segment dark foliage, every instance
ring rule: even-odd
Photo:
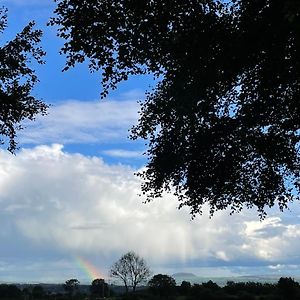
[[[34,299],[40,300],[45,298],[45,292],[42,286],[37,285],[35,286],[34,286],[31,292],[33,300]],[[24,291],[23,292],[24,294]]]
[[[270,294],[274,292],[275,289],[276,291],[276,285],[267,283],[263,284],[258,282],[240,282],[236,283],[232,281],[229,281],[223,289],[227,292],[226,293],[235,295],[236,294],[240,294],[241,292],[245,292],[249,294],[255,295],[259,295]]]
[[[208,282],[200,284],[194,284],[189,291],[187,299],[189,300],[204,299],[210,300],[217,299],[228,299],[228,296],[217,284],[210,280]]]
[[[213,290],[217,290],[221,288],[217,285],[219,284],[217,284],[211,280],[207,281],[209,282],[203,283],[202,282],[202,287],[206,289]]]
[[[22,293],[20,289],[15,285],[4,284],[0,284],[0,299],[22,299]]]
[[[211,280],[201,284],[195,284],[191,286],[184,284],[188,291],[184,296],[180,291],[181,286],[177,286],[173,278],[167,275],[157,274],[150,280],[148,289],[145,287],[134,292],[130,292],[125,294],[120,294],[113,297],[109,296],[106,299],[133,300],[152,300],[163,299],[186,300],[277,300],[300,299],[300,287],[298,282],[291,278],[287,277],[280,278],[277,284],[272,284],[253,282],[228,282],[226,286],[222,287],[219,286]],[[77,293],[62,293],[59,291],[51,291],[41,285],[28,286],[21,290],[17,285],[0,284],[0,299],[7,300],[32,300],[36,299],[43,300],[71,300],[102,299],[101,295],[96,296],[95,294],[83,293],[83,286],[77,285]],[[102,283],[96,279],[94,286]],[[70,280],[68,282],[73,284],[76,281]]]
[[[106,284],[104,279],[94,279],[92,282],[90,290],[92,297],[99,298],[106,298],[108,295],[109,297],[109,288],[107,282]]]
[[[135,293],[127,293],[121,297],[121,300],[138,300],[147,299],[147,295],[144,295],[142,296]]]
[[[30,22],[14,39],[6,43],[0,47],[0,137],[0,143],[5,144],[10,152],[15,152],[17,145],[16,139],[17,131],[22,129],[22,122],[26,120],[33,120],[37,114],[46,114],[47,105],[31,95],[32,89],[38,80],[33,69],[30,66],[32,59],[41,64],[43,62],[42,58],[45,54],[38,45],[42,35],[42,31],[34,29],[34,22]],[[0,34],[4,31],[7,26],[7,12],[4,8],[0,8]]]
[[[68,280],[67,280],[63,286],[65,290],[70,296],[74,296],[76,295],[78,291],[78,287],[80,283],[77,279],[70,279]]]
[[[182,282],[179,288],[178,289],[180,295],[186,295],[190,292],[191,288],[191,283],[187,281],[182,281]]]
[[[178,197],[182,206],[189,206],[193,216],[202,212],[202,204],[209,203],[211,213],[230,207],[232,213],[246,207],[256,207],[260,217],[265,217],[266,208],[278,204],[280,210],[286,209],[288,202],[299,198],[300,167],[299,163],[300,95],[300,0],[264,0],[260,1],[246,0],[223,1],[209,0],[166,0],[160,1],[138,0],[57,0],[56,15],[50,23],[59,27],[58,35],[66,40],[62,52],[67,55],[66,70],[88,58],[91,71],[103,70],[103,97],[120,82],[127,79],[129,75],[151,73],[161,80],[142,105],[139,123],[132,131],[132,137],[148,139],[149,143],[147,169],[139,175],[144,179],[142,189],[149,201],[162,195],[163,191],[171,191]]]
[[[277,284],[279,290],[284,297],[288,297],[291,299],[295,298],[298,294],[299,297],[299,283],[297,282],[295,282],[295,280],[289,277],[281,277],[278,282],[278,286]]]
[[[153,276],[153,278],[149,281],[148,285],[151,293],[158,296],[162,298],[168,298],[174,296],[174,295],[176,291],[176,283],[175,279],[170,276],[162,274],[158,274]]]

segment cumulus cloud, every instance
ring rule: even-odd
[[[273,215],[262,222],[258,221],[255,213],[249,210],[237,215],[229,216],[228,212],[219,212],[211,219],[206,215],[191,221],[188,210],[177,210],[178,203],[169,195],[150,204],[142,204],[143,198],[138,196],[140,183],[133,174],[136,170],[124,165],[108,165],[100,158],[66,153],[61,145],[55,144],[51,146],[41,146],[20,151],[16,157],[4,151],[0,151],[0,198],[1,208],[0,235],[9,253],[13,244],[22,243],[27,246],[14,248],[15,256],[25,255],[42,255],[45,250],[48,256],[52,253],[66,257],[77,255],[100,258],[101,264],[108,266],[125,251],[134,250],[146,258],[152,266],[163,266],[192,264],[196,267],[213,266],[217,267],[230,266],[264,265],[271,271],[276,269],[270,266],[285,265],[298,265],[300,245],[299,240],[300,231],[299,210],[295,209],[293,224],[287,222],[285,218]]]

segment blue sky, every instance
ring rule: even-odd
[[[26,129],[19,133],[19,151],[15,157],[3,149],[0,152],[0,234],[1,238],[0,261],[0,281],[42,282],[61,282],[74,277],[86,283],[91,279],[76,263],[76,257],[81,257],[89,261],[106,277],[111,264],[126,251],[133,250],[145,258],[154,273],[192,272],[204,276],[255,275],[255,274],[300,275],[300,212],[298,202],[291,205],[290,210],[282,214],[275,210],[271,210],[267,219],[262,222],[258,220],[255,211],[247,210],[238,215],[230,216],[228,211],[219,212],[210,220],[207,213],[191,221],[188,210],[177,210],[178,202],[169,194],[153,203],[143,204],[143,198],[139,197],[140,181],[133,173],[144,167],[146,159],[142,154],[145,149],[144,141],[130,141],[127,137],[129,128],[137,122],[139,107],[136,101],[144,99],[144,93],[153,83],[151,77],[135,77],[124,83],[105,100],[100,102],[100,74],[90,74],[85,64],[65,73],[60,72],[64,65],[64,57],[58,54],[62,42],[56,36],[55,28],[45,27],[54,6],[50,0],[1,0],[9,10],[9,26],[5,34],[6,40],[19,31],[31,20],[36,20],[38,28],[44,29],[43,47],[47,52],[46,65],[36,67],[40,82],[34,90],[35,95],[51,105],[48,116],[39,118],[33,123],[26,123]]]

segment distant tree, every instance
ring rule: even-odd
[[[24,287],[26,288],[23,288],[22,292],[23,298],[25,300],[29,300],[31,296],[31,289],[28,288],[28,287]]]
[[[22,129],[22,123],[27,120],[34,120],[37,114],[45,115],[47,107],[46,104],[32,96],[32,89],[38,80],[34,70],[30,67],[30,63],[33,59],[42,65],[45,53],[38,45],[41,39],[42,33],[40,30],[34,30],[34,22],[30,22],[26,27],[11,40],[0,47],[0,144],[7,144],[7,149],[11,152],[15,152],[17,145],[16,137],[18,130]],[[7,10],[2,7],[0,10],[0,34],[7,28]]]
[[[0,284],[0,298],[3,299],[22,299],[22,293],[20,289],[15,285],[11,284]]]
[[[194,300],[203,299],[208,300],[223,299],[230,300],[233,298],[227,297],[230,295],[225,295],[224,290],[220,287],[214,282],[210,280],[207,282],[205,282],[201,284],[194,284],[191,288],[187,298],[189,300]],[[233,299],[239,299],[234,296]]]
[[[154,295],[158,295],[160,297],[166,298],[175,294],[176,282],[174,278],[168,275],[160,274],[158,274],[153,276],[153,277],[148,283],[150,290]]]
[[[28,287],[24,287],[26,288],[23,288],[22,292],[23,298],[25,300],[29,300],[31,295],[31,292]]]
[[[151,273],[149,268],[146,263],[146,261],[134,252],[130,251],[125,254],[117,261],[113,264],[110,270],[110,276],[118,279],[123,282],[127,293],[128,293],[130,286],[132,289],[134,293],[138,285],[147,280]]]
[[[71,279],[67,280],[63,286],[65,290],[69,295],[70,296],[72,297],[77,293],[80,282],[76,279]]]
[[[216,290],[220,289],[220,288],[217,283],[216,283],[211,280],[207,281],[209,282],[204,282],[203,281],[202,286],[207,289]]]
[[[238,282],[228,281],[225,287],[223,287],[223,291],[227,293],[228,294],[240,297],[244,294],[244,297],[248,297],[247,294],[259,296],[267,295],[278,294],[277,285],[268,283],[264,283],[264,284],[257,282]]]
[[[180,284],[179,290],[181,295],[187,295],[189,292],[191,288],[191,283],[187,281],[182,281],[181,286]]]
[[[42,286],[38,285],[35,285],[33,288],[31,294],[32,292],[32,295],[33,299],[37,299],[39,300],[44,298],[45,296],[45,292]]]
[[[242,282],[235,283],[234,281],[227,281],[226,286],[223,288],[227,293],[232,294],[237,294],[239,291],[244,289],[245,287],[244,283]]]
[[[203,204],[209,204],[211,214],[218,210],[230,208],[232,212],[239,211],[245,207],[256,207],[261,218],[265,216],[267,208],[277,204],[280,210],[284,209],[291,200],[300,198],[300,158],[299,154],[300,104],[300,0],[236,0],[232,1],[200,0],[167,0],[153,1],[57,0],[56,14],[50,23],[59,26],[58,35],[66,40],[62,51],[67,57],[66,69],[87,60],[92,71],[102,70],[103,95],[133,74],[154,74],[160,81],[142,104],[139,122],[133,130],[133,138],[148,139],[148,165],[140,175],[144,180],[142,190],[150,201],[161,196],[164,191],[173,191],[180,201],[180,207],[189,206],[192,215],[202,212]]]
[[[192,288],[191,286],[191,291],[190,291],[188,299],[190,300],[195,299],[203,299],[203,289],[202,285],[198,284],[193,284]]]
[[[108,288],[108,284],[104,282],[106,281],[103,279],[94,279],[92,282],[90,289],[91,293],[92,296],[97,297],[103,298],[108,296],[109,293]]]
[[[284,297],[288,297],[292,298],[298,293],[296,292],[300,292],[299,289],[299,283],[290,277],[281,277],[278,282],[277,286],[281,293]]]

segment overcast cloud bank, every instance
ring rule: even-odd
[[[271,215],[260,223],[254,211],[247,210],[240,214],[229,216],[227,211],[218,213],[210,220],[206,214],[191,221],[187,209],[177,210],[178,203],[168,195],[161,199],[149,204],[143,204],[143,198],[138,196],[140,183],[133,174],[136,170],[124,165],[107,165],[101,158],[84,156],[80,154],[69,154],[63,151],[63,145],[55,144],[51,146],[39,146],[35,148],[23,150],[15,156],[0,150],[0,183],[1,223],[0,234],[4,240],[3,253],[11,248],[16,258],[23,256],[23,263],[37,257],[47,256],[54,261],[67,260],[77,255],[96,260],[98,267],[107,271],[107,267],[125,251],[133,250],[144,256],[151,266],[158,269],[163,268],[189,267],[198,268],[204,267],[229,268],[249,273],[249,267],[264,267],[272,273],[285,272],[300,264],[300,244],[299,240],[300,232],[299,212],[298,205],[293,206],[294,211],[283,215]],[[10,268],[2,254],[2,268]],[[25,250],[17,247],[19,241],[26,244]]]

